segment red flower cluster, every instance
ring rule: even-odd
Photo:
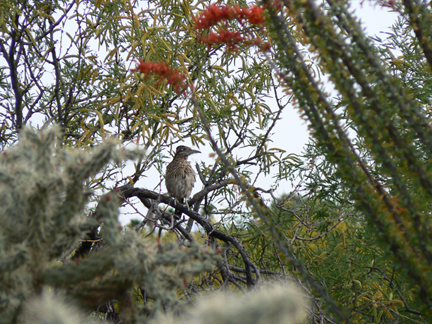
[[[168,66],[162,62],[144,62],[141,58],[136,68],[131,70],[133,72],[139,72],[143,73],[147,75],[151,75],[151,74],[159,76],[158,84],[163,80],[167,80],[167,85],[171,84],[174,86],[174,90],[178,93],[184,92],[187,88],[186,80],[185,82],[186,77],[180,73],[177,69],[173,69]]]
[[[246,45],[254,45],[260,48],[261,51],[265,51],[269,50],[271,45],[267,42],[263,42],[260,38],[249,39],[242,36],[239,32],[235,32],[229,31],[225,29],[219,29],[217,33],[211,31],[207,37],[201,37],[200,39],[203,43],[211,45],[216,44],[226,44],[228,49],[228,50],[237,51],[237,46],[240,42]]]
[[[234,7],[232,6],[225,6],[219,7],[215,4],[212,4],[197,17],[194,20],[196,29],[208,29],[213,26],[215,26],[218,22],[223,21],[237,19],[241,24],[245,20],[249,21],[250,24],[259,25],[264,24],[266,19],[262,16],[263,8],[255,5],[250,7],[246,7],[240,8],[238,5]]]
[[[244,42],[246,39],[238,32],[234,32],[220,29],[218,34],[213,32],[210,32],[208,36],[206,38],[202,37],[200,39],[203,43],[211,45],[216,44],[226,44],[228,48],[228,50],[232,50],[236,51],[237,49],[237,44],[240,43]]]
[[[248,7],[230,6],[226,6],[218,7],[216,4],[212,4],[194,19],[196,29],[210,29],[222,21],[235,20],[242,24],[246,21],[253,25],[261,25],[265,23],[263,15],[264,8],[256,5]],[[219,28],[216,33],[212,31],[205,37],[201,37],[200,40],[210,46],[214,44],[226,44],[229,51],[237,51],[238,47],[238,44],[253,45],[258,46],[262,52],[270,49],[270,44],[258,38],[250,38],[242,36],[239,32],[228,31],[225,26],[224,28]]]

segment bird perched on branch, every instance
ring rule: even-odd
[[[187,159],[189,155],[202,152],[192,149],[186,146],[181,145],[176,148],[176,153],[172,161],[168,165],[166,170],[165,181],[166,187],[169,194],[181,203],[184,204],[184,199],[189,197],[195,182],[195,173]],[[181,217],[181,212],[176,210],[175,214]]]

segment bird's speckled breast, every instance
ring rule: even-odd
[[[167,168],[167,175],[165,181],[167,190],[169,194],[179,200],[189,197],[193,188],[195,181],[195,173],[189,163],[185,160],[183,161],[175,161],[178,163],[170,163]]]

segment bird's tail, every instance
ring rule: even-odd
[[[181,218],[182,212],[180,210],[176,209],[175,211],[175,215],[179,218]],[[178,201],[182,204],[184,204],[184,198],[183,198]]]

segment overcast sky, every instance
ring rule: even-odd
[[[352,7],[355,11],[356,16],[360,17],[363,27],[368,35],[373,36],[385,32],[389,32],[392,25],[396,21],[397,14],[389,11],[389,8],[384,8],[371,4],[371,2],[367,0],[361,5],[362,0],[351,0]],[[284,138],[274,139],[284,146],[281,147],[275,144],[276,147],[282,148],[289,152],[300,154],[309,137],[305,122],[299,118],[299,114],[295,108],[290,108],[285,115],[283,123],[279,123],[275,133],[283,133],[287,135]],[[384,38],[385,34],[381,37]]]

